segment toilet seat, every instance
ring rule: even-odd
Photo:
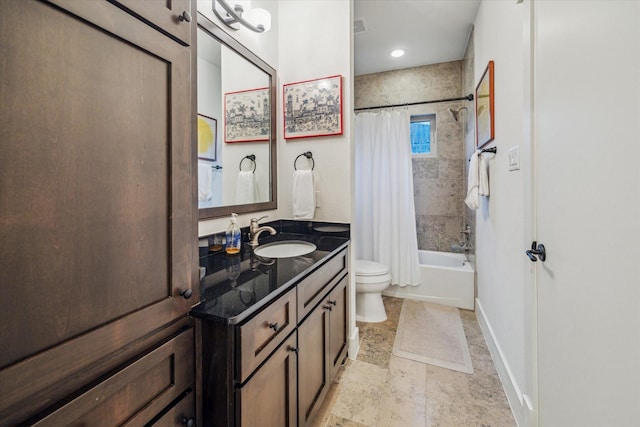
[[[388,274],[389,270],[387,266],[383,264],[377,262],[365,260],[356,260],[355,264],[355,268],[356,276],[361,276],[365,277],[370,276],[379,276]]]

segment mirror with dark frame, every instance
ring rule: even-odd
[[[197,43],[197,111],[198,197],[199,219],[208,219],[226,216],[233,212],[240,214],[277,208],[276,175],[276,113],[275,109],[276,71],[266,63],[223,31],[205,16],[198,12]]]

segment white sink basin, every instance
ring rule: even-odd
[[[316,250],[316,245],[305,241],[292,240],[290,241],[282,241],[266,244],[258,247],[254,249],[254,253],[259,256],[269,258],[284,258],[300,256],[307,254]]]

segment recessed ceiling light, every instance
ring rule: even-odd
[[[401,49],[395,49],[397,50],[393,50],[390,54],[392,57],[397,58],[403,56],[405,53],[405,51]]]

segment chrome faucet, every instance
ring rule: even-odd
[[[252,218],[250,221],[250,225],[249,236],[250,240],[249,244],[252,248],[258,246],[258,238],[261,233],[265,231],[269,231],[271,235],[276,235],[276,230],[272,227],[268,226],[264,226],[260,227],[258,222],[268,216],[264,216],[260,218]]]

